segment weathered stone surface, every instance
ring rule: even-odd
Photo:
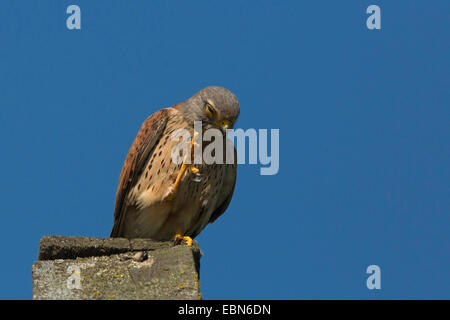
[[[139,239],[111,238],[72,237],[56,236],[45,236],[40,240],[39,260],[72,259],[83,257],[103,256],[133,251],[154,250],[171,247],[172,243],[170,242],[162,242],[149,239]]]
[[[190,247],[183,245],[173,246],[171,242],[157,242],[145,239],[106,239],[74,237],[46,236],[41,239],[39,258],[34,264],[32,269],[33,287],[33,299],[197,299],[201,298],[199,286],[199,269],[200,251],[197,245]],[[140,259],[135,259],[138,251],[144,251],[146,255],[138,255]],[[141,256],[147,257],[143,262]]]

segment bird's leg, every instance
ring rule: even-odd
[[[188,246],[192,246],[193,242],[192,238],[188,236],[183,236],[179,233],[177,233],[174,238],[174,245],[176,245],[183,241],[185,241]]]
[[[197,135],[200,134],[196,131],[194,131],[194,134],[190,144],[190,148],[191,164],[188,164],[188,168],[189,167],[191,172],[195,174],[197,174],[199,173],[199,169],[195,167],[194,166],[192,163],[194,161],[195,157],[195,147],[199,145],[195,142]],[[186,160],[187,158],[187,154],[185,158]]]
[[[198,132],[194,131],[194,135],[191,141],[190,146],[190,152],[186,154],[184,159],[180,170],[168,196],[167,195],[167,199],[172,200],[175,196],[177,192],[180,182],[186,171],[189,168],[191,172],[195,174],[199,174],[199,169],[195,168],[192,163],[185,163],[188,158],[189,155],[191,158],[191,162],[194,157],[194,153],[196,144],[195,141],[196,137],[198,134]]]

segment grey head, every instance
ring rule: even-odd
[[[177,106],[176,108],[180,110],[185,118],[192,123],[195,121],[202,121],[203,127],[206,129],[213,127],[217,128],[223,131],[229,128],[232,128],[239,115],[240,109],[238,100],[233,93],[225,88],[217,86],[210,86],[201,90],[191,97]]]

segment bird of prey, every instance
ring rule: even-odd
[[[203,159],[200,164],[175,163],[172,159],[172,149],[180,142],[171,140],[171,134],[178,129],[185,129],[194,137],[194,122],[201,121],[203,131],[213,128],[220,129],[225,136],[225,130],[233,126],[239,115],[240,109],[238,100],[233,93],[223,87],[211,86],[201,90],[190,98],[172,107],[160,110],[149,116],[142,125],[129,151],[121,172],[116,195],[114,222],[111,237],[137,238],[149,238],[157,240],[177,240],[192,245],[192,240],[210,223],[214,222],[227,208],[231,200],[235,186],[237,169],[236,152],[234,148],[234,161],[230,163],[218,163],[206,164]],[[206,147],[210,141],[203,141],[201,146]],[[195,148],[194,138],[191,142],[191,148]]]

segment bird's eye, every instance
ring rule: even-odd
[[[214,118],[216,113],[214,109],[210,104],[206,104],[205,107],[205,109],[208,115],[209,116],[207,117]]]

